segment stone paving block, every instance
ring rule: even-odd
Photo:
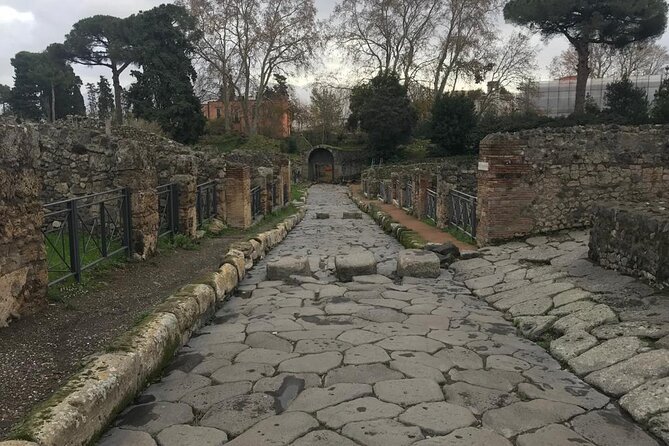
[[[592,446],[592,444],[575,432],[562,425],[553,424],[540,429],[534,433],[520,435],[516,441],[517,446],[571,446],[575,445]]]
[[[555,423],[561,423],[571,418],[576,415],[583,413],[583,409],[573,405],[563,403],[544,400],[535,400],[527,402],[520,402],[498,409],[494,409],[484,413],[482,421],[483,427],[489,428],[508,438],[512,437],[519,434]]]
[[[353,277],[353,281],[357,283],[366,284],[392,284],[392,280],[384,275],[376,274],[374,275],[357,276]]]
[[[620,399],[620,405],[631,414],[634,419],[638,421],[645,421],[654,415],[664,412],[669,412],[669,377],[651,381],[638,387],[627,394]]]
[[[446,436],[440,437],[435,437],[415,443],[414,446],[513,446],[508,440],[492,431],[486,429],[474,428],[469,427],[457,430]]]
[[[600,411],[593,411],[575,418],[570,423],[573,430],[587,439],[597,445],[618,446],[660,446],[658,442],[651,437],[638,426],[624,418],[618,411],[610,410],[602,410]]]
[[[288,280],[292,275],[307,276],[311,274],[308,258],[301,256],[286,256],[276,260],[267,262],[267,280]]]
[[[227,442],[228,438],[225,432],[213,428],[203,427],[197,427],[186,425],[175,425],[167,428],[159,433],[156,437],[159,446],[221,446]]]
[[[492,275],[474,278],[465,281],[465,285],[469,288],[473,290],[477,290],[485,288],[489,288],[499,284],[504,281],[505,277],[504,273],[498,273]]]
[[[609,340],[569,360],[568,364],[574,371],[578,375],[583,375],[609,366],[634,356],[642,346],[640,339],[636,337],[622,337]]]
[[[359,445],[348,439],[332,431],[326,430],[319,430],[317,431],[311,432],[294,442],[291,446],[359,446]]]
[[[194,374],[197,374],[209,377],[213,373],[217,370],[223,367],[228,366],[232,364],[230,360],[223,358],[219,358],[215,356],[209,356],[194,368],[190,371]]]
[[[336,367],[342,362],[342,354],[338,352],[325,352],[323,353],[304,355],[300,357],[284,361],[279,365],[278,370],[282,372],[308,373],[311,372],[319,374],[323,374]]]
[[[365,330],[359,329],[355,329],[346,331],[340,335],[337,339],[355,346],[364,344],[373,343],[385,338],[385,335]]]
[[[540,316],[549,312],[553,306],[553,300],[549,297],[541,298],[523,302],[515,305],[508,309],[508,311],[513,317],[524,316]]]
[[[372,322],[405,322],[408,316],[396,310],[390,308],[378,307],[370,307],[359,312],[355,313],[355,316]]]
[[[157,383],[152,385],[140,396],[140,400],[149,402],[158,401],[166,401],[173,402],[177,401],[183,396],[190,392],[210,385],[212,380],[196,374],[186,374],[178,371],[173,373],[174,377],[168,377]]]
[[[592,330],[591,334],[600,339],[613,339],[617,337],[634,336],[652,339],[659,339],[669,335],[669,324],[657,323],[646,321],[626,321],[616,324],[606,325],[600,326]]]
[[[254,393],[256,394],[242,395],[227,399],[213,405],[204,415],[199,424],[202,426],[215,428],[224,431],[233,436],[239,435],[263,419],[267,418],[276,414],[276,405],[275,398],[270,395],[262,393]]]
[[[567,403],[577,405],[587,409],[594,409],[603,407],[609,403],[609,398],[590,386],[568,371],[566,370],[551,370],[538,366],[522,373],[535,384],[518,384],[518,391],[519,395],[531,399],[543,399]]]
[[[326,213],[316,213],[316,219],[319,220],[323,220],[328,219],[330,218],[330,214]]]
[[[443,374],[440,370],[406,359],[390,361],[390,368],[398,371],[411,378],[422,378],[431,380],[441,384],[445,382],[445,378]]]
[[[428,337],[452,346],[463,346],[470,342],[480,340],[488,340],[489,335],[480,332],[474,331],[446,330],[432,330],[428,335]]]
[[[286,380],[287,379],[298,379],[304,382],[304,387],[307,388],[318,387],[322,384],[319,375],[311,373],[281,373],[272,377],[263,378],[257,381],[253,387],[253,391],[258,393],[262,392],[269,393],[278,393]]]
[[[450,320],[447,316],[441,315],[412,315],[403,323],[409,326],[417,326],[427,328],[431,330],[448,330],[450,324]]]
[[[318,411],[317,416],[318,420],[329,428],[338,429],[351,422],[365,421],[384,418],[396,418],[403,410],[400,406],[393,404],[384,402],[372,397],[365,397],[346,402]]]
[[[609,324],[618,322],[618,318],[608,305],[600,304],[591,309],[573,313],[556,321],[553,327],[557,332],[564,333],[574,330],[581,330],[588,331],[595,327],[605,324]]]
[[[291,343],[279,337],[267,332],[258,332],[248,335],[244,343],[253,348],[262,348],[272,350],[276,350],[291,353],[293,350]]]
[[[194,420],[194,416],[192,408],[186,404],[182,403],[158,402],[143,405],[133,406],[121,414],[117,420],[117,427],[122,429],[142,431],[154,435],[166,428],[173,425],[182,424],[189,424]]]
[[[415,405],[399,416],[399,420],[404,423],[418,426],[430,435],[445,435],[459,428],[467,427],[476,424],[477,421],[472,412],[464,407],[445,402],[437,402],[433,403],[423,403]]]
[[[250,363],[267,364],[275,366],[288,359],[298,357],[299,355],[295,353],[288,353],[283,351],[266,349],[264,348],[250,348],[240,353],[235,359],[235,363]]]
[[[342,434],[366,446],[408,446],[424,438],[419,428],[415,427],[406,426],[393,420],[386,420],[375,420],[349,423],[342,428]]]
[[[371,395],[373,393],[371,385],[366,384],[344,383],[340,383],[324,388],[314,388],[303,390],[291,404],[288,409],[289,411],[316,412],[322,409],[348,401]]]
[[[379,382],[374,385],[374,391],[376,395],[380,400],[397,404],[408,406],[424,402],[442,401],[444,397],[438,384],[434,381],[427,379],[417,379],[405,379],[385,381]]]
[[[433,355],[423,352],[397,351],[391,353],[391,359],[398,361],[408,361],[414,364],[436,369],[443,373],[447,372],[455,366],[454,362],[443,356],[439,356]]]
[[[296,343],[295,350],[296,353],[305,354],[324,353],[322,352],[335,351],[342,352],[352,347],[352,344],[343,341],[332,339],[308,339],[304,340],[301,340]]]
[[[440,277],[440,262],[438,256],[434,253],[429,251],[412,249],[400,251],[397,261],[397,273],[399,277],[434,278]]]
[[[503,407],[520,400],[515,394],[483,387],[476,386],[462,382],[457,382],[452,384],[447,385],[443,388],[446,401],[467,408],[477,415],[481,415],[491,409]]]
[[[205,387],[186,394],[179,400],[189,405],[199,412],[206,412],[209,408],[215,404],[232,397],[242,395],[250,392],[252,388],[252,383],[248,381],[235,382],[212,386]]]
[[[364,327],[364,330],[381,334],[386,337],[402,335],[421,336],[425,336],[429,331],[429,329],[417,326],[409,326],[399,323],[389,322],[387,323],[378,323],[370,324]]]
[[[491,355],[486,358],[486,368],[493,369],[516,372],[521,372],[530,368],[531,368],[531,365],[524,361],[510,356],[502,355]]]
[[[553,315],[558,317],[562,317],[574,313],[590,310],[595,307],[596,303],[589,300],[583,300],[575,302],[556,308],[555,308],[548,312],[549,315]]]
[[[451,379],[456,382],[463,381],[473,385],[508,392],[512,391],[517,385],[526,380],[520,373],[500,370],[466,370],[462,371],[454,369],[449,372]]]
[[[144,432],[121,429],[115,428],[106,433],[100,440],[97,446],[156,446],[156,443],[148,433]],[[10,441],[8,445],[4,442],[0,443],[4,446],[30,446],[35,445],[35,443],[23,442],[12,442]]]
[[[362,219],[362,213],[360,212],[344,212],[342,218],[346,220],[347,219]]]
[[[652,433],[662,440],[667,444],[669,444],[669,413],[665,413],[652,418],[651,418],[648,424]]]
[[[220,384],[229,382],[244,381],[249,381],[254,382],[264,377],[271,376],[273,375],[275,369],[271,366],[266,364],[240,363],[221,368],[212,374],[211,377],[214,382]]]
[[[355,276],[368,275],[373,275],[377,273],[377,263],[373,254],[367,251],[343,255],[339,255],[335,257],[335,266],[337,278],[342,281],[345,282],[351,281]]]
[[[538,340],[547,332],[551,329],[553,325],[558,319],[556,316],[523,316],[514,318],[514,322],[523,335],[533,340]]]
[[[391,336],[375,344],[376,345],[390,351],[410,351],[434,353],[443,348],[444,348],[444,344],[434,340],[421,336]]]
[[[650,380],[660,378],[669,375],[669,350],[655,350],[637,355],[629,359],[604,369],[591,373],[585,377],[585,381],[604,391],[605,393],[616,396],[620,396],[630,391],[636,387]]]
[[[287,445],[312,430],[318,427],[318,422],[312,417],[304,413],[298,412],[290,412],[280,415],[271,417],[263,420],[238,437],[226,444],[226,446],[270,446]]]
[[[550,352],[559,360],[565,362],[587,351],[598,344],[598,339],[582,330],[574,330],[557,339],[550,342]]]
[[[382,363],[390,361],[390,357],[383,348],[373,345],[361,345],[359,346],[350,348],[345,352],[344,359],[344,364],[361,364]]]
[[[452,362],[456,366],[462,369],[479,369],[483,368],[483,360],[479,355],[472,351],[462,347],[455,346],[453,347],[447,347],[441,350],[434,355],[436,357],[446,359]]]

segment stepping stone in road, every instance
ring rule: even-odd
[[[335,257],[335,263],[336,275],[341,281],[348,282],[352,280],[355,276],[373,275],[377,273],[377,264],[374,255],[369,251],[364,251],[346,255],[339,255]]]
[[[329,219],[330,217],[331,216],[327,213],[317,213],[316,215],[316,219],[319,220]]]
[[[400,277],[431,278],[438,278],[440,274],[440,261],[438,257],[435,253],[429,251],[415,250],[404,250],[399,252],[398,259],[398,263],[397,272]]]
[[[266,268],[267,272],[267,280],[285,280],[289,279],[291,275],[306,276],[310,276],[311,274],[308,258],[303,256],[287,256],[268,263]]]
[[[360,212],[344,212],[343,215],[343,219],[362,219],[362,213]]]

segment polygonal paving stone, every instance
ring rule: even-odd
[[[543,315],[549,312],[553,306],[553,300],[549,297],[542,298],[526,301],[515,305],[508,309],[508,311],[513,317],[524,316],[538,316]]]
[[[598,344],[598,339],[582,330],[574,330],[555,340],[551,341],[550,346],[551,353],[559,360],[565,362],[587,351]]]
[[[151,385],[140,397],[140,401],[145,402],[162,401],[177,402],[181,397],[190,392],[210,385],[212,380],[196,374],[186,374],[179,372],[174,372],[175,377],[169,377],[158,383]]]
[[[456,346],[452,347],[448,346],[434,354],[435,357],[448,360],[461,369],[479,369],[483,368],[483,359],[476,353],[463,347]]]
[[[586,300],[574,302],[557,308],[555,308],[548,312],[549,315],[553,315],[558,317],[562,317],[577,312],[591,310],[596,305],[593,301]]]
[[[519,384],[518,389],[519,394],[530,399],[544,399],[578,405],[586,409],[594,409],[602,407],[609,403],[609,398],[599,392],[587,384],[571,373],[565,370],[549,370],[542,367],[535,367],[523,373],[524,375],[534,382],[535,385],[527,384]]]
[[[194,419],[192,408],[186,404],[181,403],[160,402],[136,406],[131,407],[121,414],[117,420],[117,426],[123,429],[143,431],[153,435],[172,425],[191,423]]]
[[[257,381],[253,387],[253,391],[256,392],[277,393],[284,383],[287,378],[303,380],[305,388],[319,387],[321,384],[321,379],[317,374],[309,373],[282,373],[275,376],[263,378]]]
[[[364,421],[385,418],[394,418],[402,412],[402,408],[397,405],[384,402],[372,397],[365,397],[350,401],[318,411],[317,416],[318,420],[329,428],[338,429],[351,422]]]
[[[167,428],[159,433],[156,437],[159,446],[221,446],[227,442],[228,438],[225,432],[213,428],[203,427],[197,427],[186,425],[175,425]]]
[[[358,303],[354,302],[342,302],[340,303],[330,303],[325,306],[324,311],[329,315],[350,315],[355,314],[361,311],[371,308],[369,305],[362,305]]]
[[[343,287],[335,285],[326,285],[321,287],[319,291],[319,298],[331,298],[343,296],[347,289]]]
[[[513,446],[510,442],[496,433],[486,429],[473,428],[469,427],[467,428],[459,429],[446,436],[440,437],[435,437],[415,443],[414,446]]]
[[[449,345],[458,346],[463,346],[470,342],[481,340],[486,340],[489,336],[484,333],[473,331],[441,330],[432,330],[428,335],[429,338],[434,339]]]
[[[423,403],[415,405],[399,416],[399,420],[404,423],[418,426],[429,434],[444,435],[449,433],[456,429],[473,425],[477,421],[471,411],[463,407],[445,402],[437,402],[433,403]]]
[[[431,314],[434,310],[438,308],[437,305],[429,303],[413,304],[413,301],[411,306],[403,307],[402,312],[409,315],[419,315],[423,314],[424,315]]]
[[[500,283],[504,280],[505,276],[503,273],[496,274],[469,279],[465,281],[465,286],[473,290],[475,290],[492,287]]]
[[[295,347],[295,352],[302,354],[311,354],[332,351],[337,351],[341,352],[352,347],[349,343],[333,339],[309,339],[298,341]]]
[[[662,440],[667,444],[669,444],[669,412],[654,417],[649,420],[648,425],[652,433]]]
[[[484,387],[497,390],[509,392],[513,390],[516,385],[526,380],[522,375],[516,372],[497,370],[466,370],[462,371],[453,369],[448,373],[453,381],[463,381],[473,385]]]
[[[462,382],[459,382],[444,386],[443,390],[445,395],[446,401],[467,408],[477,415],[481,415],[488,410],[506,406],[519,400],[513,393],[505,392],[482,387],[476,386]]]
[[[600,325],[614,323],[618,322],[618,316],[606,305],[600,304],[591,309],[577,312],[564,317],[555,322],[552,328],[561,333],[566,333],[573,330],[581,330],[588,331]]]
[[[589,299],[593,295],[585,290],[579,289],[572,289],[561,293],[553,297],[555,307],[559,307],[565,305],[578,301]]]
[[[344,360],[344,364],[362,364],[381,363],[390,361],[390,358],[384,349],[375,345],[361,345],[348,349],[345,353]]]
[[[367,305],[382,307],[399,310],[410,305],[409,303],[404,301],[391,299],[381,298],[367,298],[365,299],[361,299],[360,303]]]
[[[392,359],[401,361],[404,360],[436,369],[442,372],[446,372],[454,367],[454,363],[445,357],[439,357],[423,352],[414,352],[396,351],[391,354]]]
[[[188,393],[183,396],[180,401],[190,405],[198,412],[205,412],[212,406],[217,403],[235,396],[242,395],[250,392],[252,387],[252,383],[247,381],[240,381],[202,388]]]
[[[239,435],[261,420],[267,418],[276,414],[276,405],[275,398],[267,394],[256,393],[254,394],[237,396],[222,401],[212,406],[204,415],[199,424],[203,426],[216,428],[224,431],[233,436]]]
[[[313,329],[297,331],[291,331],[278,333],[279,336],[293,342],[296,342],[301,340],[318,339],[335,339],[346,329],[339,327],[329,327],[325,329]]]
[[[391,322],[386,323],[378,323],[370,324],[364,327],[364,330],[373,332],[388,336],[405,336],[409,335],[414,336],[424,336],[430,331],[426,328],[415,326],[408,326],[401,323]]]
[[[249,335],[256,332],[286,332],[303,330],[304,327],[293,320],[281,318],[269,318],[271,319],[259,320],[255,320],[249,323],[246,330]]]
[[[553,424],[540,429],[534,433],[520,435],[516,441],[518,446],[534,446],[538,445],[545,446],[569,446],[578,445],[589,446],[593,445],[580,435],[564,426]]]
[[[620,396],[626,393],[649,380],[663,377],[669,375],[669,350],[655,350],[637,355],[629,359],[604,369],[592,373],[584,377],[585,381],[593,385],[611,395]]]
[[[402,359],[400,360],[395,360],[390,362],[389,367],[399,371],[408,377],[413,378],[418,378],[429,379],[438,383],[445,383],[445,378],[443,374],[440,370],[406,359]]]
[[[576,374],[581,375],[604,368],[629,358],[635,355],[642,345],[641,341],[636,337],[622,337],[609,340],[587,351],[580,355],[569,360],[569,366],[573,369]]]
[[[523,346],[507,343],[496,342],[495,340],[483,340],[479,341],[475,341],[465,344],[467,348],[479,354],[486,355],[511,355],[522,348]]]
[[[328,372],[325,378],[325,385],[328,386],[338,383],[346,382],[351,383],[373,384],[380,381],[403,378],[403,375],[399,372],[395,371],[382,364],[367,364],[365,365],[351,365],[337,368]]]
[[[652,438],[638,426],[624,418],[617,410],[602,410],[600,411],[593,411],[575,418],[570,423],[573,430],[587,439],[597,445],[616,446],[659,446],[659,443]]]
[[[669,335],[669,324],[656,323],[645,321],[626,321],[618,324],[604,325],[593,329],[591,333],[599,339],[613,339],[617,337],[632,336],[636,336],[644,338],[659,339]]]
[[[443,348],[445,345],[440,342],[421,336],[391,336],[375,344],[387,350],[394,351],[412,351],[434,353]]]
[[[304,413],[298,412],[290,412],[280,415],[271,417],[263,420],[238,437],[226,444],[226,446],[282,446],[287,445],[296,439],[303,436],[308,432],[318,427],[318,422],[312,417]]]
[[[370,308],[363,310],[359,312],[355,313],[355,316],[369,321],[376,322],[402,322],[406,320],[408,316],[396,310],[390,308],[378,307],[370,307]]]
[[[229,382],[244,381],[251,381],[253,382],[264,377],[274,375],[274,368],[267,364],[243,363],[239,363],[229,366],[220,368],[210,376],[213,381],[220,384]]]
[[[392,280],[385,276],[378,274],[374,275],[358,276],[353,277],[353,281],[358,283],[365,284],[391,284]]]
[[[377,397],[384,401],[407,406],[425,402],[443,401],[444,397],[438,384],[434,381],[427,379],[402,379],[398,380],[394,380],[378,382],[374,386],[374,391]]]
[[[669,378],[665,378],[657,380],[650,381],[645,384],[638,387],[621,398],[620,403],[622,407],[626,410],[638,421],[644,421],[656,414],[664,412],[669,412]]]
[[[198,350],[202,348],[206,348],[212,345],[219,344],[239,343],[244,342],[246,336],[242,331],[237,333],[233,333],[222,335],[218,333],[201,334],[190,339],[187,345],[193,349]]]
[[[249,348],[247,345],[238,343],[229,343],[227,344],[212,344],[203,346],[198,348],[197,352],[205,357],[210,356],[219,359],[231,360],[242,351]],[[210,358],[206,358],[205,361],[209,359]]]
[[[235,359],[235,363],[252,363],[276,365],[288,359],[297,357],[300,355],[293,353],[289,353],[282,351],[259,348],[251,348],[240,353]]]
[[[315,412],[322,409],[338,404],[372,394],[372,387],[366,384],[340,383],[324,388],[313,388],[302,391],[289,407],[288,411]]]
[[[482,420],[483,426],[494,430],[507,438],[551,424],[563,422],[576,415],[583,413],[583,410],[577,406],[563,403],[544,400],[534,400],[529,402],[520,402],[498,409],[494,409],[485,413]]]
[[[332,431],[326,430],[321,430],[308,433],[303,437],[295,441],[291,446],[360,446],[352,441]]]
[[[100,440],[97,446],[156,446],[156,443],[148,433],[144,432],[129,430],[114,428],[107,432]],[[24,442],[25,446],[30,446],[35,444],[33,443]],[[22,446],[22,444],[17,442],[15,446]],[[12,446],[11,441],[9,446]]]
[[[417,326],[427,328],[433,330],[448,330],[450,322],[449,318],[445,316],[441,315],[412,315],[403,323],[409,326]]]
[[[342,354],[338,352],[326,352],[323,353],[303,355],[303,356],[285,361],[280,364],[278,370],[282,372],[306,373],[313,372],[311,373],[323,374],[336,367],[342,362]]]
[[[366,446],[408,446],[424,438],[419,428],[406,426],[393,420],[373,420],[371,421],[365,421],[349,423],[342,428],[342,434]]]
[[[286,340],[272,334],[264,332],[259,332],[248,335],[244,343],[254,348],[261,348],[282,351],[289,353],[291,353],[293,349],[291,343]]]
[[[385,335],[365,330],[356,329],[346,331],[340,335],[337,339],[345,342],[355,346],[365,344],[373,343],[380,340],[385,338]]]

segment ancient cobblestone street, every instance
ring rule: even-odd
[[[98,444],[102,446],[281,446],[407,446],[560,446],[564,445],[645,446],[661,444],[619,411],[613,401],[565,369],[540,346],[522,337],[503,313],[507,310],[519,316],[543,317],[554,305],[552,297],[575,287],[556,280],[559,273],[542,269],[545,281],[534,281],[516,264],[529,255],[534,262],[545,262],[543,251],[529,247],[521,255],[495,248],[487,251],[486,257],[454,264],[458,277],[443,269],[438,279],[395,278],[397,255],[403,248],[364,214],[361,219],[342,219],[343,212],[358,212],[343,187],[322,185],[310,188],[307,217],[243,281],[236,296],[218,312],[213,323],[200,330],[168,367],[162,380],[150,386],[114,423]],[[339,282],[334,275],[335,255],[360,253],[361,259],[368,250],[377,260],[378,274],[354,277],[352,282]],[[289,281],[268,281],[265,264],[287,256],[306,256],[312,276],[293,276]],[[573,254],[565,262],[583,257],[583,242],[571,244]],[[573,293],[562,294],[566,305],[584,300]],[[597,366],[586,358],[575,365],[588,372]],[[504,283],[516,282],[519,287],[504,289]],[[537,301],[527,295],[546,296]],[[507,292],[497,300],[489,297]]]

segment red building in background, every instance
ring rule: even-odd
[[[280,98],[264,99],[260,111],[260,116],[257,122],[258,133],[264,136],[280,139],[291,136],[292,118],[288,97]],[[245,124],[243,108],[241,100],[233,100],[230,104],[231,121],[232,131],[242,134],[248,134],[249,132]],[[211,101],[202,105],[202,111],[207,120],[212,121],[219,119],[224,119],[225,107],[222,101]],[[255,99],[248,102],[251,113],[255,106]]]

